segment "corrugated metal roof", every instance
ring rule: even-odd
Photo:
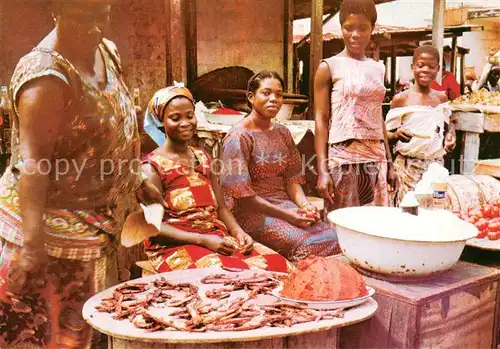
[[[377,24],[374,30],[373,35],[395,34],[408,34],[422,32],[432,32],[432,26],[424,27],[420,27],[412,28],[396,26],[382,25]],[[465,32],[470,31],[476,28],[479,29],[483,27],[475,25],[462,25],[464,26],[447,27],[445,31],[452,32]],[[327,33],[323,33],[323,41],[329,41],[342,38],[341,30],[337,30]],[[294,35],[293,40],[294,44],[300,42],[307,35]],[[309,43],[310,39],[307,40]]]

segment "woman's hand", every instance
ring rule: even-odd
[[[391,195],[397,192],[399,188],[399,180],[396,172],[392,164],[389,164],[388,168],[387,177],[387,181],[389,188],[389,192]]]
[[[237,241],[239,245],[241,253],[243,254],[247,254],[251,252],[253,248],[253,244],[254,242],[251,236],[242,230],[240,228],[233,236]]]
[[[317,208],[313,205],[311,203],[307,203],[307,204],[300,207],[297,211],[299,214],[307,218],[314,219],[317,223],[321,218],[321,214]]]
[[[148,179],[144,179],[140,186],[137,190],[136,194],[138,201],[144,205],[149,205],[157,203],[161,204],[163,207],[168,208],[168,206],[161,191]]]
[[[331,204],[333,204],[333,200],[334,196],[333,191],[333,182],[331,178],[330,174],[326,173],[327,174],[321,174],[321,172],[318,176],[316,189],[321,196],[321,197],[326,200]]]
[[[396,140],[398,140],[405,143],[409,142],[414,136],[414,134],[406,130],[402,129],[398,129],[397,131],[393,133],[393,138]]]
[[[236,249],[233,243],[228,240],[216,235],[203,235],[200,245],[208,249],[223,255],[232,255]]]
[[[456,144],[456,137],[454,133],[448,132],[445,137],[444,144],[444,148],[447,153],[448,153],[452,152],[455,148]]]
[[[314,219],[309,218],[304,215],[300,214],[296,209],[293,209],[288,211],[288,216],[286,220],[291,224],[298,227],[302,229],[306,229],[310,227],[316,223],[316,220]]]
[[[35,247],[27,246],[22,247],[17,258],[15,263],[12,264],[8,274],[8,288],[10,292],[19,295],[25,294],[27,292],[43,287],[46,282],[45,278],[46,268],[48,261],[48,256],[45,251],[45,244],[42,243]]]

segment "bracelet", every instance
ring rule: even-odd
[[[300,208],[304,208],[306,206],[311,206],[313,205],[309,202],[307,202],[298,207]]]

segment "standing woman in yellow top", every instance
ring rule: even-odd
[[[344,0],[340,8],[340,21],[345,48],[341,53],[322,61],[316,73],[314,85],[314,105],[316,126],[315,131],[315,144],[318,168],[318,176],[317,189],[331,207],[336,208],[365,205],[387,206],[389,202],[388,189],[396,190],[397,178],[392,164],[382,112],[382,104],[386,90],[384,84],[385,69],[383,64],[367,58],[365,52],[377,19],[377,13],[373,0]]]
[[[122,79],[120,61],[113,43],[103,38],[103,32],[109,23],[110,5],[106,0],[55,0],[54,7],[55,28],[29,53],[20,60],[12,78],[11,87],[14,110],[11,165],[0,179],[0,324],[0,348],[32,347],[85,349],[91,347],[92,331],[82,318],[82,306],[87,299],[113,281],[113,273],[108,273],[117,263],[110,257],[124,218],[137,204],[137,196],[163,202],[161,194],[151,183],[140,179],[139,140],[135,111],[129,92]]]

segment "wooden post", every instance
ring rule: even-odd
[[[175,81],[180,82],[187,82],[187,60],[186,37],[187,30],[186,29],[185,0],[165,0],[165,6],[167,34],[166,42],[167,54],[167,84],[170,85]]]
[[[438,49],[441,58],[442,60],[443,54],[444,30],[444,15],[446,4],[446,0],[434,0],[433,18],[432,33],[432,41],[434,46]],[[438,72],[437,81],[441,84],[442,82],[442,70]]]
[[[171,26],[170,26],[172,14],[171,13],[170,0],[165,0],[164,4],[165,18],[165,24],[166,22],[165,29],[166,35],[165,44],[166,56],[165,54],[166,76],[166,86],[169,86],[173,84],[172,69],[172,62],[171,58],[172,54],[171,35]]]
[[[323,0],[312,0],[311,25],[311,33],[310,56],[309,86],[310,105],[313,106],[314,100],[314,79],[317,68],[319,65],[320,61],[323,57],[323,32],[322,34],[323,22],[322,18],[323,16]]]
[[[197,19],[196,0],[186,0],[186,6],[185,10],[186,14],[186,51],[187,73],[187,85],[190,86],[195,81],[198,76],[197,69]]]
[[[464,92],[465,82],[465,55],[461,55],[460,61],[461,60],[460,74],[460,78],[461,84],[460,82],[461,88],[461,94],[465,93]]]
[[[466,132],[464,139],[463,156],[461,160],[462,161],[461,166],[461,174],[467,175],[471,175],[474,171],[475,163],[479,158],[480,140],[480,134],[473,132]]]
[[[286,87],[285,85],[286,92],[292,93],[294,90],[294,80],[293,76],[294,70],[294,62],[293,39],[294,0],[284,0],[285,9],[284,14],[285,25],[284,28],[283,53],[283,61],[284,69],[283,73]]]
[[[374,60],[378,62],[380,59],[380,44],[378,42],[374,42],[376,46],[375,47],[373,54],[373,60]]]
[[[456,68],[457,50],[457,35],[454,34],[452,38],[452,48],[451,59],[450,72],[456,76]]]
[[[392,42],[391,53],[391,89],[392,97],[394,97],[396,90],[396,83],[397,55],[397,50],[396,43]]]

